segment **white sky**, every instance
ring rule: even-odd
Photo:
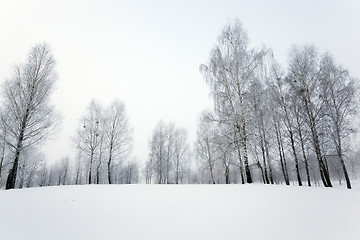
[[[291,0],[233,1],[179,1],[145,1],[0,1],[0,83],[10,77],[14,64],[25,61],[29,49],[37,43],[45,41],[50,44],[57,61],[57,71],[59,76],[53,98],[56,108],[64,117],[62,126],[52,138],[45,144],[44,149],[49,160],[55,161],[67,155],[75,156],[72,139],[79,126],[79,122],[92,98],[106,105],[116,98],[125,102],[131,125],[134,129],[134,146],[133,155],[142,163],[148,158],[148,142],[154,127],[159,120],[174,121],[178,126],[187,128],[191,146],[195,139],[197,120],[201,111],[211,106],[208,87],[199,71],[199,65],[208,61],[209,55],[223,26],[237,17],[248,31],[252,46],[264,44],[274,50],[275,57],[285,66],[288,51],[293,44],[314,44],[322,51],[326,50],[333,54],[338,63],[349,69],[353,76],[360,77],[359,57],[360,53],[360,1],[295,1]]]

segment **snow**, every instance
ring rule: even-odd
[[[356,240],[360,239],[360,188],[353,190],[347,190],[343,187],[330,189],[317,187],[275,186],[254,184],[250,185],[97,185],[50,187],[5,191],[0,191],[0,240],[15,240],[32,239],[36,240],[79,239],[95,240],[104,239],[215,239],[295,239],[308,240],[331,239]]]

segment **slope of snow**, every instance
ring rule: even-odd
[[[0,191],[0,239],[9,240],[33,239],[37,240],[78,239],[94,240],[107,239],[212,239],[216,240],[235,239],[299,239],[356,240],[360,239],[360,190],[313,188],[289,186],[269,186],[253,184],[248,185],[109,185],[73,186],[39,188],[7,191]]]

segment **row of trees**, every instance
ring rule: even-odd
[[[187,134],[185,129],[175,127],[174,123],[166,124],[160,121],[155,128],[152,135],[149,145],[150,152],[149,155],[149,159],[146,164],[144,172],[146,183],[152,183],[152,179],[155,178],[157,184],[166,184],[173,183],[177,184],[185,182],[185,175],[189,168],[190,161],[189,148],[187,141]]]
[[[290,51],[287,68],[283,68],[275,61],[271,48],[250,48],[247,34],[239,22],[235,21],[224,28],[211,52],[209,62],[199,67],[209,85],[214,102],[214,109],[203,112],[199,121],[197,136],[193,151],[189,147],[186,130],[169,123],[159,122],[155,128],[149,142],[149,158],[141,172],[145,183],[171,184],[188,183],[251,183],[256,181],[267,184],[296,182],[300,186],[322,183],[326,187],[331,187],[333,179],[345,180],[347,188],[351,188],[350,175],[357,176],[359,169],[359,161],[351,146],[351,136],[355,134],[358,102],[357,80],[350,76],[347,70],[336,64],[332,56],[327,53],[319,53],[314,46],[293,47]],[[60,124],[60,118],[48,101],[56,78],[54,58],[47,44],[39,44],[31,50],[26,63],[16,67],[12,78],[4,83],[0,120],[0,184],[6,188],[71,184],[136,183],[140,181],[139,167],[135,160],[129,161],[132,143],[132,130],[129,125],[124,104],[117,100],[104,109],[99,103],[92,101],[82,119],[76,135],[73,139],[79,153],[73,161],[67,157],[50,166],[36,147]]]
[[[129,126],[123,102],[115,101],[106,109],[102,109],[100,105],[93,101],[88,106],[88,111],[81,122],[81,126],[74,140],[78,150],[78,154],[75,159],[65,157],[54,163],[50,164],[46,161],[45,156],[40,152],[36,146],[29,146],[23,149],[19,158],[15,187],[19,188],[41,186],[68,185],[76,184],[108,183],[125,184],[138,183],[139,179],[139,164],[134,160],[129,161],[128,157],[131,150],[131,139],[132,131]],[[1,173],[5,173],[12,169],[13,151],[2,141]],[[6,175],[0,174],[0,186],[6,183]],[[95,124],[91,125],[94,120]]]
[[[347,164],[356,176],[355,163],[357,158],[350,150],[350,137],[355,131],[358,102],[357,80],[350,76],[348,71],[337,64],[329,53],[320,54],[313,46],[294,47],[290,50],[287,69],[283,69],[275,60],[271,48],[250,48],[247,34],[239,22],[235,22],[224,27],[216,45],[212,50],[208,64],[199,67],[210,87],[214,103],[214,110],[203,113],[199,123],[194,153],[198,164],[195,174],[188,175],[188,182],[213,183],[229,183],[233,182],[250,183],[261,180],[264,184],[284,183],[288,185],[295,180],[300,187],[305,183],[309,186],[321,183],[326,187],[332,187],[332,179],[345,180],[348,189],[351,185]],[[156,174],[157,183],[168,183],[170,157],[166,157],[169,135],[163,124],[159,124],[154,131],[150,147],[150,158],[148,163]]]
[[[88,158],[78,158],[72,159],[68,157],[65,157],[54,163],[50,164],[47,162],[45,156],[35,148],[28,148],[23,151],[19,160],[16,183],[15,187],[18,188],[41,187],[46,186],[69,185],[73,185],[88,184]],[[120,184],[129,184],[138,183],[140,175],[139,172],[139,167],[140,167],[136,161],[125,161],[120,165],[116,166],[112,171],[114,172],[113,183]],[[101,170],[99,174],[101,181],[98,183],[107,183],[107,177],[106,175],[107,171]],[[5,187],[6,181],[6,175],[2,174],[5,176],[0,176],[0,187]],[[5,165],[3,173],[10,168]]]
[[[132,130],[129,125],[124,104],[116,99],[108,108],[104,109],[97,103],[93,100],[89,105],[87,114],[84,117],[77,135],[74,140],[80,152],[79,153],[78,161],[84,158],[85,164],[79,164],[76,175],[80,176],[80,166],[86,165],[87,184],[98,183],[107,183],[109,184],[122,182],[122,175],[118,175],[122,168],[125,160],[127,159],[131,150],[132,136]],[[134,167],[130,162],[130,166]]]
[[[129,125],[124,104],[117,100],[104,110],[95,100],[91,102],[86,113],[81,122],[81,126],[73,140],[79,151],[75,162],[66,157],[51,166],[47,164],[44,155],[38,151],[39,143],[46,139],[61,122],[61,118],[49,101],[56,80],[55,61],[49,46],[45,44],[38,44],[30,52],[26,63],[15,67],[12,77],[3,84],[2,104],[0,114],[0,185],[6,189],[12,189],[16,187],[42,186],[66,184],[117,183],[133,183],[138,182],[139,168],[136,161],[128,161],[132,140],[132,130]]]
[[[221,162],[225,176],[225,182],[229,183],[229,166],[237,166],[242,183],[252,183],[255,176],[260,175],[263,183],[272,183],[282,181],[288,184],[294,177],[300,187],[305,180],[310,187],[311,181],[320,179],[325,187],[332,187],[331,176],[335,172],[338,176],[341,168],[341,178],[345,179],[348,188],[352,188],[345,160],[348,156],[350,134],[354,133],[354,120],[357,113],[358,101],[356,80],[350,76],[347,70],[336,64],[332,56],[327,53],[321,54],[312,46],[293,47],[290,52],[286,71],[275,61],[271,50],[264,47],[260,49],[250,48],[247,33],[238,21],[226,26],[219,37],[218,43],[211,52],[209,64],[199,67],[210,87],[215,106],[213,111],[203,114],[198,132],[197,151],[199,157],[208,170],[211,182],[215,183],[213,173],[216,162]]]

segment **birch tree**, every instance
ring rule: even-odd
[[[188,154],[189,152],[189,146],[187,142],[187,133],[185,129],[179,128],[175,130],[174,135],[174,158],[173,163],[174,161],[175,179],[175,184],[179,184],[179,183],[183,177],[184,172],[186,167]]]
[[[344,141],[350,134],[354,132],[352,121],[357,112],[357,90],[354,79],[349,75],[348,71],[336,65],[332,57],[327,54],[323,59],[324,70],[322,76],[321,75],[322,96],[325,102],[325,115],[328,119],[327,123],[329,124],[328,131],[329,129],[329,135],[336,150],[336,153],[340,163],[347,184],[347,188],[351,190],[351,183],[344,159]]]
[[[195,147],[196,151],[196,155],[199,162],[204,168],[208,170],[210,175],[212,184],[216,184],[214,173],[215,164],[217,159],[215,156],[215,146],[214,142],[215,136],[215,130],[213,122],[207,120],[206,113],[203,113],[203,115],[200,119],[200,122],[198,126],[197,135],[196,145]]]
[[[33,47],[30,52],[26,63],[15,67],[15,70],[10,80],[5,81],[3,88],[3,110],[1,116],[1,121],[6,127],[8,136],[6,142],[12,149],[15,154],[12,161],[6,184],[6,189],[13,189],[15,186],[19,163],[19,159],[22,152],[25,148],[38,143],[45,139],[60,123],[59,116],[55,113],[54,108],[49,102],[50,95],[53,91],[56,77],[55,68],[55,60],[49,46],[45,44],[40,44]]]
[[[149,144],[150,151],[149,158],[149,162],[153,163],[152,164],[152,167],[157,178],[157,184],[161,184],[165,183],[166,173],[166,127],[164,122],[160,121],[156,126],[154,130],[151,138]]]
[[[127,117],[124,103],[120,102],[119,100],[115,100],[107,110],[106,113],[105,141],[108,149],[107,167],[108,183],[111,184],[112,180],[111,171],[112,173],[112,167],[115,161],[115,165],[126,158],[129,154],[131,149],[132,131],[129,126],[128,117]]]
[[[225,114],[231,117],[232,124],[235,125],[241,139],[244,165],[246,178],[247,183],[252,183],[252,179],[249,165],[248,148],[248,118],[246,110],[246,96],[252,79],[255,72],[262,64],[264,57],[267,53],[267,49],[262,49],[258,50],[249,48],[248,35],[238,20],[235,23],[227,25],[223,30],[218,39],[218,43],[211,51],[209,63],[206,65],[201,65],[200,69],[211,89],[211,94],[213,95],[215,106],[215,110],[219,112],[230,111]]]
[[[93,168],[96,155],[101,143],[101,135],[103,134],[102,129],[103,122],[102,115],[102,107],[97,103],[93,100],[88,107],[88,111],[84,118],[83,118],[81,123],[82,125],[78,131],[78,133],[74,140],[77,146],[83,153],[89,157],[88,164],[89,168],[88,169],[88,182],[89,184],[93,183],[93,177],[94,172]]]
[[[327,169],[325,160],[321,150],[319,130],[319,122],[323,113],[324,101],[321,93],[322,91],[320,82],[323,69],[321,57],[313,46],[306,46],[304,47],[294,47],[290,52],[288,81],[297,97],[301,98],[302,107],[306,115],[306,119],[311,132],[313,146],[319,166],[320,174],[321,179],[325,187],[332,187],[332,185],[328,169]]]

